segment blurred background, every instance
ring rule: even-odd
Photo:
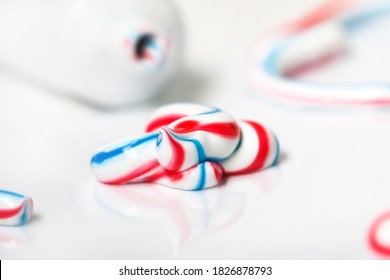
[[[331,108],[291,104],[263,97],[248,87],[246,72],[250,50],[261,37],[280,24],[298,19],[325,1],[318,0],[269,1],[257,0],[172,0],[168,10],[165,1],[140,5],[140,1],[132,0],[125,4],[136,7],[128,18],[136,27],[113,27],[115,32],[101,24],[93,12],[84,21],[82,13],[76,14],[69,28],[66,16],[74,1],[19,1],[0,0],[0,17],[10,20],[0,20],[0,31],[6,32],[7,46],[0,47],[0,188],[30,195],[34,201],[34,216],[30,223],[22,227],[0,227],[0,259],[375,259],[389,257],[390,237],[390,222],[386,215],[390,207],[390,174],[388,170],[390,127],[388,108]],[[117,188],[107,187],[96,182],[89,169],[90,158],[101,145],[113,140],[143,133],[147,117],[160,105],[181,101],[196,102],[220,107],[239,119],[253,119],[265,124],[274,130],[280,141],[281,155],[279,165],[260,172],[229,178],[221,187],[200,192],[183,192],[153,185],[134,185]],[[296,78],[326,83],[345,81],[389,80],[388,25],[385,21],[372,32],[364,32],[352,39],[345,57],[334,63]],[[45,10],[45,26],[63,26],[67,31],[60,36],[54,31],[20,34],[31,25],[22,12],[27,2],[34,11]],[[121,36],[123,30],[127,34],[125,48],[140,48],[132,66],[120,62],[122,53],[115,46],[101,44],[100,35]],[[88,1],[97,3],[96,12],[112,2]],[[102,65],[96,60],[88,64],[93,54],[101,58]],[[65,50],[58,42],[72,42]],[[152,59],[144,61],[143,55],[149,51]],[[41,49],[39,44],[51,45],[50,50]],[[64,11],[61,17],[50,14]],[[145,20],[145,14],[157,21]],[[122,91],[131,92],[129,99]],[[51,37],[55,41],[38,40]],[[146,35],[157,34],[153,40]],[[75,56],[80,60],[70,63]],[[105,97],[95,99],[99,93]]]

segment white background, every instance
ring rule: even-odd
[[[101,111],[62,97],[56,92],[27,81],[0,68],[0,183],[2,188],[30,195],[34,201],[35,210],[33,220],[27,226],[14,228],[0,227],[0,259],[371,259],[382,258],[371,249],[367,240],[370,226],[376,217],[390,209],[390,174],[389,170],[390,116],[384,111],[345,110],[341,111],[305,109],[262,100],[247,92],[243,76],[243,64],[250,45],[261,33],[278,24],[293,19],[314,7],[320,1],[198,0],[175,0],[185,26],[186,42],[185,68],[167,92],[152,101],[116,111]],[[229,178],[223,187],[196,193],[181,192],[156,186],[146,185],[111,188],[96,183],[89,170],[89,159],[100,145],[118,138],[141,133],[147,116],[160,105],[176,101],[193,101],[218,106],[238,118],[253,119],[265,123],[275,131],[281,143],[281,160],[278,166],[259,173]],[[373,40],[355,39],[366,44],[335,66],[333,72],[328,69],[313,75],[313,79],[341,79],[343,72],[347,81],[358,72],[357,78],[371,75],[386,79],[390,55]],[[358,52],[362,52],[362,60],[355,63]],[[374,61],[374,53],[383,52]]]

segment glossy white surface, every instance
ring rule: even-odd
[[[0,88],[0,183],[3,188],[31,196],[34,201],[34,215],[28,226],[15,228],[0,227],[0,259],[85,259],[340,259],[368,259],[381,257],[371,250],[367,239],[370,226],[377,217],[390,208],[390,174],[389,169],[390,147],[390,114],[386,111],[365,110],[367,111],[305,109],[270,103],[246,92],[241,77],[244,57],[250,43],[257,35],[278,23],[296,16],[314,6],[319,1],[198,0],[176,0],[187,29],[187,67],[165,95],[149,103],[126,108],[117,112],[101,111],[62,97],[52,91],[22,80],[1,69]],[[89,168],[90,157],[101,145],[115,139],[143,132],[145,121],[158,106],[175,101],[191,101],[205,103],[223,108],[238,118],[258,120],[274,130],[280,141],[282,158],[279,166],[257,173],[228,178],[223,187],[196,193],[182,192],[152,185],[123,188],[110,188],[97,184]],[[371,38],[339,63],[311,75],[311,79],[363,79],[376,76],[386,78],[389,72],[390,57],[384,43],[389,43],[388,39],[370,34]],[[374,38],[382,42],[380,46],[374,44]],[[378,53],[380,64],[372,58]]]

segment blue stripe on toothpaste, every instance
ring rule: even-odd
[[[148,136],[137,139],[134,140],[127,144],[109,151],[103,151],[98,153],[94,156],[93,156],[91,160],[91,164],[102,164],[107,160],[117,156],[123,154],[124,149],[131,148],[129,147],[133,148],[150,141],[156,140],[158,136],[158,133],[154,133],[149,135]]]

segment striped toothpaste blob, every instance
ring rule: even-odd
[[[207,161],[196,165],[193,167],[183,171],[179,172],[170,171],[160,167],[160,170],[146,180],[146,182],[155,183],[169,187],[185,190],[193,190],[195,191],[200,190],[218,185],[222,178],[223,174],[223,170],[221,166],[216,163]]]
[[[166,186],[186,190],[199,190],[217,185],[221,179],[222,175],[222,168],[216,164],[211,162],[204,162],[182,172],[171,172],[163,168],[158,164],[156,156],[156,142],[158,135],[157,133],[148,133],[139,137],[115,142],[104,147],[97,154],[92,157],[91,164],[92,172],[99,181],[106,184],[117,185],[128,183],[144,182],[157,183]]]
[[[279,144],[277,139],[273,132],[259,123],[254,121],[247,120],[238,122],[241,132],[241,140],[237,149],[229,158],[220,163],[224,169],[225,173],[229,175],[243,174],[267,168],[276,164],[279,156]]]
[[[157,172],[161,169],[156,159],[155,150],[155,145],[158,134],[156,133],[150,133],[137,137],[123,140],[109,144],[103,147],[97,154],[92,157],[91,164],[92,171],[98,180],[104,183],[113,185],[126,183],[129,182],[143,182],[150,176]]]
[[[188,103],[174,103],[172,104],[166,105],[159,108],[153,113],[148,121],[145,132],[149,132],[158,131],[161,127],[166,126],[177,120],[181,118],[190,116],[194,115],[203,114],[217,110],[217,108],[198,104]]]
[[[188,103],[176,103],[159,108],[153,113],[146,127],[146,133],[138,137],[115,142],[102,148],[91,160],[92,171],[97,179],[104,183],[112,185],[141,182],[149,182],[184,190],[200,190],[218,185],[224,174],[228,175],[243,174],[270,167],[276,163],[279,153],[279,145],[276,137],[271,131],[255,121],[241,121],[237,122],[228,114],[218,108]]]
[[[25,224],[31,219],[33,208],[33,203],[31,198],[20,194],[4,190],[0,190],[0,225],[5,226],[16,226]]]
[[[279,144],[275,135],[272,131],[256,121],[249,120],[239,121],[237,123],[240,132],[240,137],[238,145],[232,154],[227,158],[223,160],[216,160],[223,168],[227,175],[234,175],[247,173],[257,171],[272,166],[277,162],[279,154]],[[146,131],[157,131],[160,127],[167,126],[168,128],[163,129],[163,133],[171,127],[175,126],[175,122],[181,124],[186,121],[185,117],[196,118],[200,116],[212,115],[221,111],[218,108],[190,103],[175,103],[161,107],[154,112],[149,120]],[[204,153],[198,155],[197,151],[192,144],[197,141],[192,142],[188,140],[187,142],[181,141],[185,146],[182,150],[178,146],[176,158],[184,157],[183,150],[189,155],[198,158],[204,156]],[[176,139],[180,137],[180,133],[176,133]],[[172,145],[175,145],[175,138],[173,137]],[[174,134],[175,132],[171,130],[171,134]]]
[[[218,109],[212,111],[182,118],[173,122],[167,126],[160,128],[159,133],[160,133],[157,144],[157,158],[161,166],[169,170],[180,171],[187,169],[199,163],[206,161],[220,162],[230,156],[236,148],[240,140],[240,130],[235,120],[228,114]]]

